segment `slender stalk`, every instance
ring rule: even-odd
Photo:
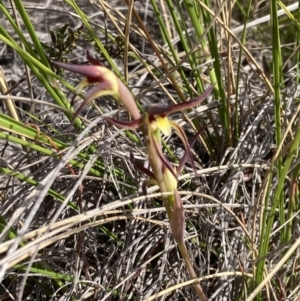
[[[263,226],[265,226],[260,234],[261,239],[260,240],[261,242],[259,248],[258,258],[263,258],[258,263],[257,267],[257,271],[255,279],[255,284],[257,288],[262,283],[263,279],[263,273],[265,265],[266,257],[268,250],[274,218],[275,216],[275,212],[278,207],[282,197],[282,192],[284,189],[284,185],[286,177],[290,169],[291,164],[294,159],[296,153],[297,154],[300,143],[300,131],[297,131],[294,139],[291,145],[284,165],[281,172],[281,176],[278,180],[278,184],[277,184],[274,197],[272,200],[272,206],[269,212],[266,213]],[[271,192],[269,188],[266,196],[265,203],[268,207]],[[258,300],[262,300],[261,293],[259,293],[257,299]],[[270,177],[269,183],[269,187],[271,186],[270,182],[272,177]]]
[[[221,100],[222,105],[219,111],[219,115],[222,123],[223,131],[226,141],[227,145],[232,145],[232,143],[230,135],[231,131],[230,126],[230,114],[229,109],[230,107],[227,98],[229,101],[229,97],[226,97],[223,83],[223,79],[221,70],[222,68],[220,63],[221,59],[219,55],[218,42],[218,38],[216,35],[214,28],[210,28],[207,36],[209,47],[209,52],[205,55],[209,56],[208,55],[214,58],[214,69],[210,72],[211,82],[213,83],[217,83],[215,87],[214,94],[216,98]],[[204,23],[207,27],[212,21],[212,19],[208,11],[207,11],[201,7],[201,12],[203,17]],[[210,3],[206,0],[202,1],[209,7]]]
[[[166,27],[160,14],[159,8],[154,0],[151,0],[152,5],[154,10],[154,12],[159,23],[160,28],[164,37],[167,42],[172,55],[172,57],[174,60],[176,65],[178,65],[179,61],[180,61],[178,56],[172,43],[171,38],[168,33],[168,31]],[[185,88],[189,93],[192,98],[193,94],[191,89],[190,88],[189,80],[187,78],[181,66],[177,69],[183,82]],[[180,32],[182,35],[182,31],[178,22],[176,22],[177,20],[175,16],[174,15],[174,11],[170,5],[169,0],[167,2],[169,6],[171,14],[173,18],[173,21],[175,21],[175,25],[177,25],[177,32]]]
[[[171,191],[167,187],[166,180],[162,172],[163,168],[162,169],[163,164],[162,161],[158,160],[157,155],[157,147],[154,146],[152,142],[149,138],[145,127],[143,131],[147,142],[147,146],[150,164],[155,174],[155,179],[162,193]],[[178,247],[190,276],[191,279],[197,278],[197,275],[194,269],[185,244],[184,240],[180,241],[176,240]],[[174,207],[174,201],[175,203],[174,195],[170,195],[162,198],[165,206],[170,223],[171,223],[173,217]],[[194,284],[197,293],[201,301],[208,301],[199,282]],[[159,151],[161,151],[161,140],[160,131],[157,130],[154,134],[157,143],[159,147]],[[174,229],[171,230],[174,231]]]
[[[296,70],[297,70],[296,75],[296,82],[299,83],[300,81],[300,76],[299,78],[300,70],[300,51],[297,51],[296,54],[297,67]],[[296,46],[295,44],[296,49],[299,49],[300,45],[300,30],[296,30]],[[298,23],[300,24],[300,0],[298,0],[297,18]],[[295,27],[297,27],[296,25]]]
[[[146,36],[148,41],[156,54],[161,63],[163,68],[168,75],[170,80],[171,81],[173,86],[176,91],[176,92],[181,100],[181,101],[185,101],[185,97],[180,88],[174,77],[170,73],[170,71],[167,65],[163,59],[160,53],[160,52],[155,44],[148,31],[143,22],[135,10],[134,8],[133,10],[133,14],[142,30],[143,30]],[[128,0],[125,0],[125,1],[128,6]]]
[[[242,47],[239,52],[236,81],[236,93],[235,112],[235,140],[237,141],[239,140],[240,132],[242,128],[242,124],[240,124],[239,119],[239,85],[240,77],[242,62]],[[247,21],[251,11],[252,5],[252,0],[250,0],[248,5],[247,10],[245,13],[245,22],[244,27],[242,33],[241,43],[245,44],[246,42]]]
[[[297,202],[299,199],[299,182],[298,180],[300,172],[300,164],[298,164],[295,168],[292,174],[290,182],[290,189],[288,205],[288,209],[287,218],[288,222],[286,227],[285,236],[285,241],[288,242],[290,241],[292,234],[292,228],[293,222],[292,217],[294,213],[297,209]]]
[[[197,278],[197,275],[194,269],[189,255],[185,244],[184,242],[178,242],[177,244],[181,254],[184,260],[186,266],[189,272],[191,279]],[[207,301],[207,297],[206,297],[200,284],[201,283],[194,283],[194,286],[201,301]]]
[[[282,68],[281,47],[280,40],[279,27],[279,23],[277,13],[277,0],[271,0],[271,17],[272,35],[272,39],[273,65],[273,77],[274,89],[275,125],[276,145],[278,149],[282,139],[282,131],[281,116],[282,112],[281,109],[282,107],[280,91],[281,85],[283,81]],[[282,189],[278,205],[279,207],[279,217],[281,225],[285,224],[284,203],[284,194]],[[280,157],[277,162],[277,174],[279,180],[282,176],[282,158]],[[281,239],[284,244],[284,233],[285,229],[283,228],[281,232]]]
[[[35,49],[38,53],[42,63],[46,66],[48,67],[49,66],[49,62],[43,48],[31,22],[30,19],[29,15],[27,13],[23,4],[23,1],[19,0],[14,0],[14,2],[20,15],[21,15],[22,19],[31,38]]]

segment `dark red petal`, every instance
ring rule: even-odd
[[[185,163],[188,158],[188,153],[186,150],[185,152],[179,163],[178,169],[177,170],[179,176],[181,172]],[[191,142],[189,146],[189,149],[193,149],[192,148],[194,144],[197,140],[198,137],[201,133],[206,127],[208,125],[203,125],[205,126],[201,127],[199,131],[197,131],[197,132],[193,137]]]
[[[89,82],[90,83],[99,82],[103,81],[103,73],[100,68],[106,68],[104,67],[97,66],[91,65],[83,65],[67,64],[59,62],[53,61],[51,62],[61,67],[66,70],[86,76]]]
[[[71,121],[71,125],[72,125],[74,121],[79,115],[86,105],[92,101],[95,97],[94,97],[97,92],[98,91],[102,91],[107,90],[109,89],[111,85],[109,82],[105,81],[105,82],[99,84],[91,89],[87,92],[84,100],[75,112]],[[97,98],[97,95],[96,96]]]
[[[169,111],[171,107],[175,106],[174,105],[168,106],[161,106],[157,105],[153,105],[149,107],[147,113],[150,116],[161,115],[159,116],[166,115],[165,113]]]
[[[135,166],[136,169],[145,174],[149,176],[150,178],[155,179],[155,177],[154,173],[150,171],[150,170],[146,168],[139,162],[134,158],[132,151],[130,151],[130,159],[131,163]]]
[[[140,112],[132,95],[128,88],[124,85],[120,79],[117,79],[119,90],[119,95],[117,95],[119,101],[122,102],[125,107],[132,117],[134,119],[139,119],[142,117],[141,116]]]
[[[178,192],[175,189],[174,194],[174,200],[175,198],[172,216],[170,223],[173,235],[177,243],[183,242],[184,240],[185,219],[184,209],[183,208],[182,201]]]
[[[183,143],[185,150],[185,155],[183,156],[186,156],[185,160],[188,159],[189,159],[193,169],[196,174],[196,168],[194,162],[192,153],[187,139],[186,135],[184,131],[179,125],[174,122],[170,121],[172,126],[175,130],[178,136],[179,136]]]
[[[177,105],[172,105],[169,110],[165,112],[166,115],[173,114],[171,113],[182,111],[188,109],[190,109],[198,105],[206,99],[211,93],[213,91],[214,85],[210,85],[204,92],[203,94],[193,100],[176,104]]]
[[[141,119],[134,120],[130,122],[126,121],[122,121],[105,116],[103,116],[103,119],[114,125],[116,125],[118,127],[126,129],[135,129],[139,127],[143,122],[143,119],[139,118]]]
[[[99,97],[106,95],[113,95],[114,93],[112,84],[108,81],[103,81],[92,88],[86,92],[85,99],[85,103],[88,103],[93,100]]]

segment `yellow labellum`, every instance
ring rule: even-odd
[[[173,173],[167,168],[165,168],[163,172],[163,178],[165,183],[166,189],[169,192],[175,192],[173,191],[177,190],[178,181],[175,177]]]
[[[104,79],[111,83],[111,91],[113,92],[114,96],[120,99],[119,90],[119,80],[117,76],[110,70],[104,67],[99,67],[98,66],[99,70],[101,68],[101,72]]]
[[[171,124],[168,119],[167,117],[155,116],[156,121],[155,122],[157,129],[158,129],[166,136],[170,136],[171,134],[171,128],[172,130]]]
[[[77,94],[81,93],[84,88],[89,85],[90,85],[90,84],[87,78],[84,79],[77,85],[76,90],[76,94]]]

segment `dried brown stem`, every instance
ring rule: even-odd
[[[186,246],[184,242],[178,242],[178,247],[183,258],[186,266],[189,272],[191,279],[197,278],[197,276],[192,264],[191,260],[188,253]],[[207,298],[204,293],[200,284],[200,283],[197,282],[193,284],[199,297],[201,301],[207,301]]]

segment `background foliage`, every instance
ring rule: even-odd
[[[206,103],[195,109],[173,117],[185,130],[190,141],[197,130],[204,128],[193,149],[197,170],[197,177],[188,163],[180,177],[180,191],[186,214],[186,242],[202,287],[210,300],[300,300],[299,251],[299,138],[299,19],[298,2],[280,1],[208,1],[204,0],[162,1],[76,1],[72,0],[36,2],[13,0],[0,2],[0,63],[3,70],[0,74],[1,103],[0,124],[0,195],[1,199],[0,214],[0,300],[187,300],[198,300],[169,230],[165,212],[156,186],[149,188],[147,196],[142,195],[140,187],[145,177],[134,169],[130,161],[130,150],[147,167],[145,148],[139,131],[123,131],[109,125],[102,119],[102,115],[127,119],[128,115],[119,103],[108,97],[98,99],[84,110],[70,127],[70,121],[85,95],[74,95],[76,86],[82,78],[54,66],[50,61],[57,61],[81,64],[85,62],[86,47],[129,87],[142,111],[153,103],[168,104],[181,102],[198,97],[209,84],[215,84],[213,94]],[[165,141],[165,153],[175,165],[183,153],[183,147],[175,135]]]

